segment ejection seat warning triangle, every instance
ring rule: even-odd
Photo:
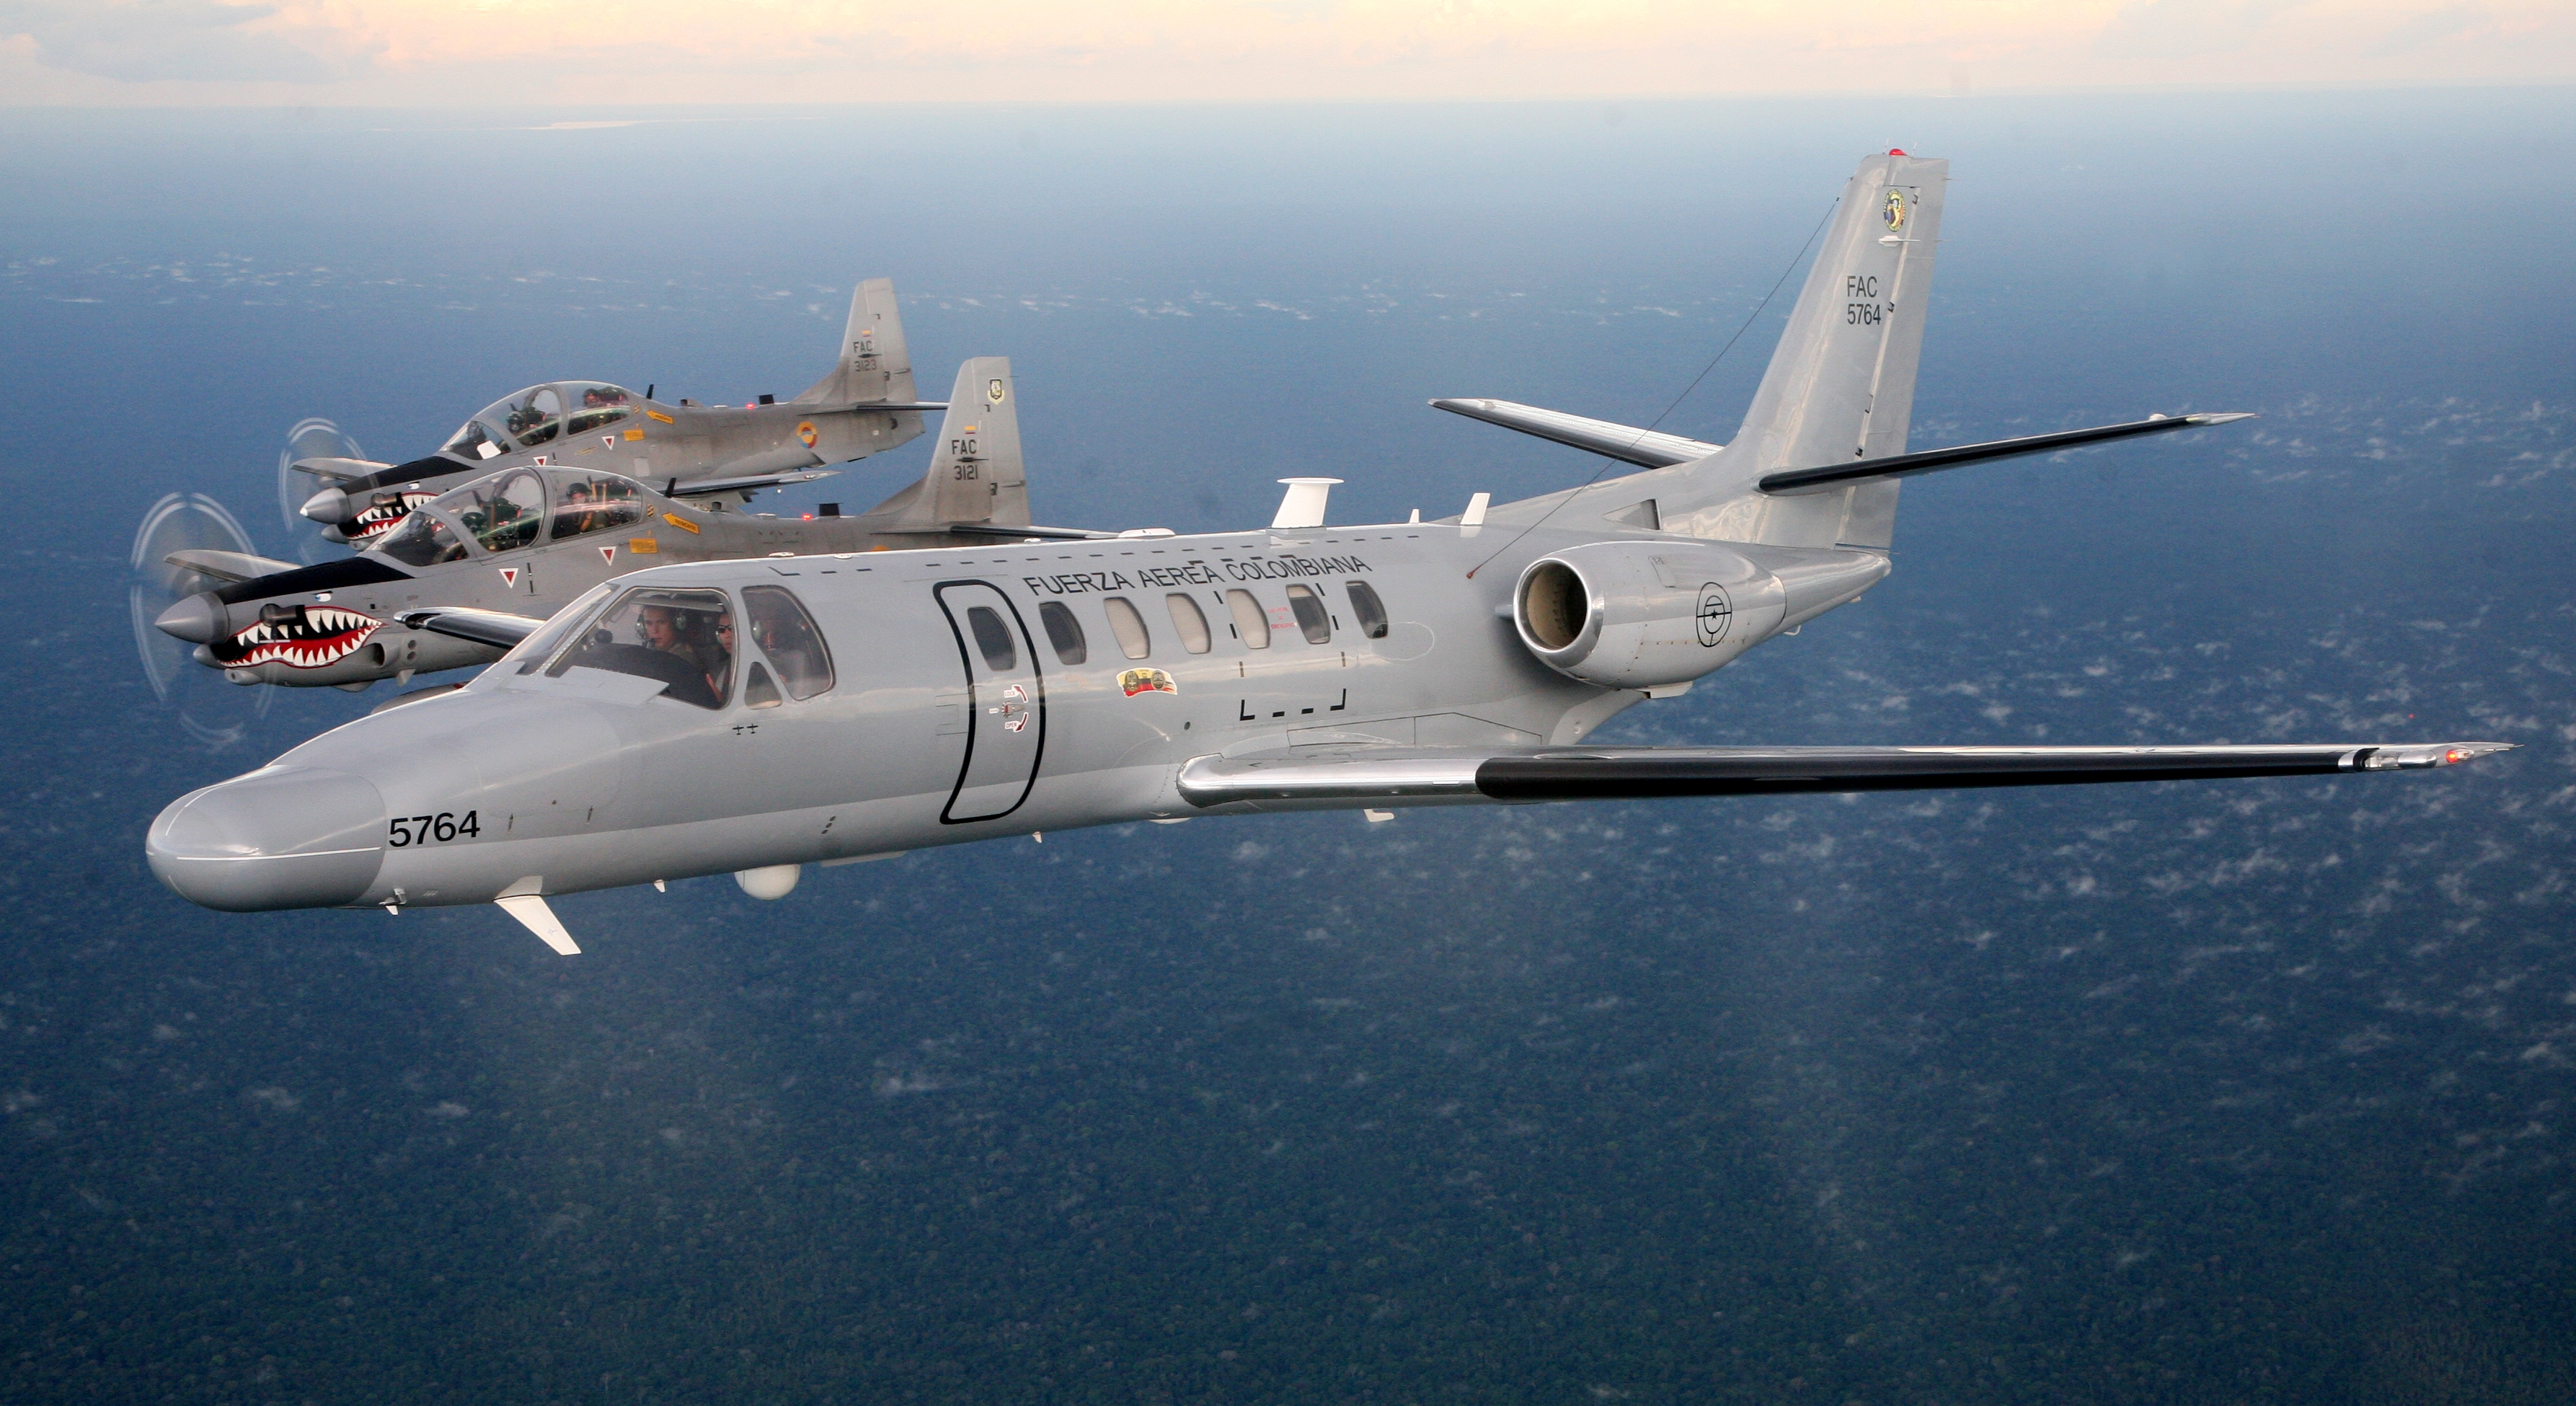
[[[598,547],[604,562],[613,564],[616,548],[612,545]]]
[[[504,578],[505,586],[514,588],[521,569],[517,567],[499,567],[499,572]]]

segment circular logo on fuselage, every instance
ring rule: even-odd
[[[1696,625],[1699,642],[1705,647],[1715,647],[1725,640],[1731,621],[1731,603],[1725,588],[1715,583],[1707,583],[1701,588],[1696,615]]]

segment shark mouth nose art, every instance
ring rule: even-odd
[[[317,668],[334,663],[357,650],[384,623],[364,613],[325,605],[287,607],[263,606],[261,620],[211,647],[217,662],[228,667],[249,667],[277,660],[295,668]]]
[[[407,491],[399,493],[380,494],[361,508],[343,532],[349,543],[362,546],[370,543],[395,527],[416,507],[433,499],[436,495],[424,492]]]

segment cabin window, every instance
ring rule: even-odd
[[[990,670],[998,674],[1015,671],[1017,667],[1016,646],[1010,630],[997,613],[988,606],[970,606],[967,612],[969,631],[979,652]]]
[[[810,615],[793,594],[781,586],[757,585],[744,588],[743,594],[751,628],[751,640],[774,667],[789,697],[801,702],[833,688],[836,677],[826,641]]]
[[[1237,633],[1248,649],[1268,649],[1270,642],[1270,626],[1265,612],[1255,596],[1247,590],[1237,588],[1226,591],[1226,598]]]
[[[1330,617],[1324,603],[1314,590],[1302,584],[1290,584],[1286,590],[1291,609],[1304,637],[1310,644],[1329,644],[1331,637]]]
[[[586,667],[632,675],[664,683],[664,696],[698,708],[720,708],[728,696],[734,656],[719,642],[718,625],[732,618],[731,602],[719,591],[636,587],[616,599],[593,627],[580,631],[546,671],[547,677],[560,677],[571,668]]]
[[[1128,600],[1122,597],[1107,597],[1104,604],[1113,635],[1117,638],[1123,654],[1127,659],[1145,659],[1150,651],[1150,638],[1143,617]]]
[[[464,559],[469,553],[459,537],[444,520],[425,510],[415,509],[374,550],[413,567],[423,567]]]
[[[1353,580],[1346,588],[1356,617],[1366,638],[1384,639],[1389,633],[1388,617],[1380,598],[1371,585]]]
[[[1060,602],[1046,601],[1037,606],[1040,619],[1050,643],[1062,664],[1071,666],[1083,664],[1087,658],[1087,639],[1078,619],[1069,607]]]
[[[1174,593],[1167,596],[1167,607],[1185,651],[1192,654],[1208,654],[1212,643],[1212,636],[1204,614],[1190,595]]]

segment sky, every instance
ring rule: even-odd
[[[2576,8],[2556,0],[1742,0],[1104,0],[986,0],[964,8],[844,0],[383,0],[0,0],[0,104],[25,106],[312,105],[473,106],[478,104],[1476,100],[1809,94],[1906,95],[2128,88],[2386,86],[2551,83],[2576,79]]]

